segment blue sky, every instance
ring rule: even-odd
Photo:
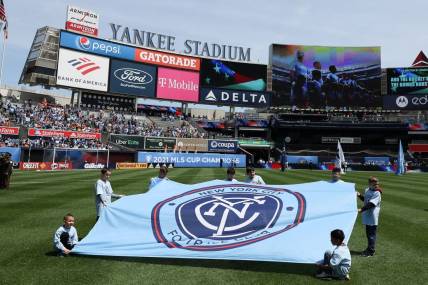
[[[76,0],[72,1],[56,0],[4,0],[9,21],[9,37],[6,48],[3,81],[8,85],[17,85],[26,58],[37,28],[48,26],[60,28],[64,27],[67,4],[94,10],[100,14],[100,37],[105,38],[113,37],[109,26],[110,22],[143,30],[175,36],[178,43],[191,39],[206,42],[235,45],[251,48],[251,61],[267,64],[268,60],[268,48],[271,43],[346,46],[381,46],[383,67],[409,66],[420,50],[428,51],[428,33],[425,32],[428,0],[409,0],[404,2],[381,0],[370,0],[350,1],[336,0],[314,1],[305,0],[239,1],[158,0],[133,1],[129,0],[114,1]]]

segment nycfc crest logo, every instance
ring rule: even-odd
[[[292,229],[304,220],[305,210],[305,199],[301,194],[284,189],[256,185],[234,184],[213,186],[197,189],[170,198],[157,204],[152,211],[152,227],[155,238],[170,248],[180,248],[199,251],[230,249],[247,245],[264,240]]]

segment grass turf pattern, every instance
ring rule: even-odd
[[[260,262],[172,259],[152,258],[114,258],[75,256],[60,258],[52,254],[52,234],[62,223],[62,218],[68,211],[75,215],[79,237],[83,238],[95,223],[95,211],[93,187],[99,176],[99,170],[90,171],[28,172],[16,171],[12,176],[11,191],[0,191],[0,284],[208,284],[322,284],[326,282],[314,279],[315,266],[311,265]],[[373,257],[363,258],[357,254],[366,247],[365,231],[360,216],[356,223],[349,245],[353,255],[350,284],[428,284],[428,174],[408,174],[404,176],[377,172],[351,172],[343,176],[343,180],[356,183],[356,189],[361,192],[366,188],[368,176],[374,175],[378,177],[384,190],[378,232],[377,254]],[[146,192],[150,177],[157,176],[158,169],[142,170],[114,170],[111,181],[115,193],[130,195]],[[291,184],[330,179],[330,173],[325,171],[291,170],[284,174],[274,170],[256,170],[268,184]],[[178,182],[191,184],[214,179],[225,179],[225,169],[194,169],[171,169],[168,177]],[[244,170],[237,170],[236,179],[244,180]]]

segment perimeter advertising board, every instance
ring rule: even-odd
[[[90,10],[79,8],[75,6],[68,6],[67,11],[66,29],[72,31],[80,33],[85,34],[96,36],[98,35],[99,27],[99,14],[94,12]]]
[[[381,106],[381,66],[380,47],[337,47],[315,46],[287,45],[273,44],[270,48],[270,64],[272,68],[272,88],[274,92],[273,105],[294,105],[300,107],[319,107],[332,106],[339,107],[343,106],[368,107]]]
[[[203,153],[173,153],[151,152],[138,152],[138,162],[143,163],[155,163],[162,164],[169,163],[174,164],[174,167],[220,167],[220,159],[224,160],[223,161],[223,167],[226,167],[234,165],[237,167],[246,167],[246,156],[241,154],[225,154]]]
[[[106,92],[108,88],[109,62],[108,58],[88,54],[60,48],[59,53],[57,76],[57,85],[91,90],[102,91]]]
[[[204,152],[208,151],[208,140],[204,139],[196,138],[177,138],[177,150],[180,151],[192,151]]]
[[[14,127],[0,126],[0,134],[3,135],[19,135],[19,127]]]
[[[144,137],[140,136],[131,135],[111,134],[110,137],[110,142],[115,144],[129,148],[136,149],[144,149]]]
[[[145,140],[145,144],[144,148],[147,150],[163,150],[166,148],[170,150],[174,149],[174,148],[176,144],[176,139],[174,138],[160,138],[150,137],[146,137]]]
[[[238,147],[238,141],[236,140],[208,140],[208,151],[215,152],[236,152],[236,151]]]

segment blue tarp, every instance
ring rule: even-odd
[[[332,248],[330,241],[330,231],[338,228],[343,230],[348,242],[357,216],[356,198],[354,184],[342,182],[335,183],[319,182],[291,185],[256,185],[215,180],[193,185],[189,185],[168,181],[161,182],[145,194],[127,196],[116,201],[102,211],[100,218],[92,230],[71,252],[77,254],[111,256],[182,258],[273,261],[303,263],[314,263],[322,259],[324,251]]]

